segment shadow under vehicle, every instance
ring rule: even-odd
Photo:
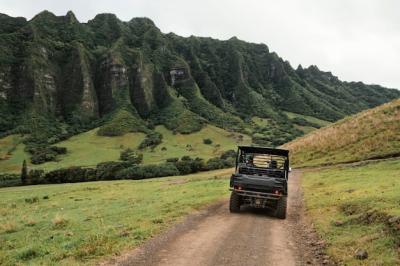
[[[243,146],[239,146],[237,153],[235,172],[231,177],[230,184],[231,195],[229,208],[231,212],[239,212],[242,205],[246,205],[257,208],[267,208],[273,210],[275,216],[281,219],[285,219],[286,217],[288,190],[289,164],[289,150],[261,147]]]

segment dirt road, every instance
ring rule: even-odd
[[[301,193],[299,184],[300,176],[299,172],[293,172],[289,180],[289,194],[288,217],[285,221],[277,219],[264,211],[247,209],[238,214],[231,214],[228,210],[228,203],[225,201],[202,212],[189,216],[183,223],[176,226],[165,234],[148,241],[145,245],[122,257],[110,263],[120,265],[169,265],[173,266],[188,265],[285,265],[321,265],[323,258],[321,251],[318,251],[318,245],[315,245],[316,240],[311,237],[303,220]],[[316,251],[320,256],[315,256]]]

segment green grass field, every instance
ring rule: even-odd
[[[7,188],[0,188],[0,265],[15,265],[19,264],[40,265],[61,265],[94,264],[100,259],[131,249],[152,236],[164,230],[190,212],[228,196],[228,177],[232,171],[231,169],[215,171],[185,176],[151,179],[136,181],[131,180],[69,184],[43,185]]]
[[[285,112],[286,115],[291,119],[298,117],[298,118],[302,118],[310,122],[318,125],[322,127],[326,126],[330,124],[331,124],[331,122],[323,120],[310,116],[293,113],[289,112]]]
[[[149,148],[139,152],[143,153],[144,157],[143,164],[157,163],[164,162],[167,158],[176,157],[181,157],[185,155],[207,159],[220,155],[225,151],[231,149],[236,149],[236,145],[251,144],[251,138],[245,135],[234,133],[209,125],[198,132],[190,134],[174,134],[163,126],[156,127],[156,131],[160,132],[163,136],[162,143],[152,151]],[[47,171],[65,167],[76,166],[94,166],[101,162],[118,160],[121,151],[126,148],[136,149],[140,143],[146,136],[142,133],[128,133],[122,136],[109,137],[105,136],[98,136],[96,133],[98,129],[93,130],[74,136],[65,141],[55,144],[58,146],[66,147],[68,151],[66,155],[58,156],[59,162],[49,162],[39,165],[34,165],[28,164],[29,168],[38,169],[43,169]],[[0,172],[19,172],[24,159],[29,160],[29,155],[24,152],[24,144],[21,143],[21,137],[14,135],[0,139],[1,148],[0,153]],[[210,145],[202,143],[207,137],[214,142]],[[9,156],[6,152],[15,146],[15,150]]]
[[[264,127],[265,127],[271,124],[271,119],[258,117],[252,117],[252,122],[254,122],[257,126]]]
[[[159,145],[158,145],[154,151],[147,150],[144,154],[144,163],[156,163],[165,161],[167,158],[176,157],[181,157],[185,155],[207,159],[220,155],[225,151],[231,149],[236,150],[237,146],[251,143],[251,137],[228,131],[209,125],[198,132],[190,134],[174,134],[169,130],[162,126],[159,126],[155,129],[163,135],[163,142]],[[208,138],[212,140],[212,144],[204,144],[202,140]],[[164,147],[167,150],[163,150]]]
[[[305,171],[303,175],[303,185],[307,212],[311,217],[320,235],[327,241],[329,254],[344,265],[400,265],[398,246],[400,242],[400,223],[396,225],[388,225],[388,219],[392,216],[400,216],[400,159],[375,163],[360,166],[333,167],[329,169],[317,169]],[[353,258],[356,248],[364,248],[369,254],[367,261],[361,262]],[[339,226],[334,224],[338,222]]]

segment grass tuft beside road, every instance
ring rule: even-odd
[[[400,159],[357,166],[334,167],[327,169],[319,169],[307,170],[303,172],[303,186],[307,212],[311,217],[320,235],[328,242],[328,254],[344,265],[381,265],[400,265],[399,248],[400,242],[400,221],[388,221],[394,217],[400,216]],[[369,257],[366,261],[361,262],[353,257],[357,247],[367,250]]]
[[[0,265],[28,264],[33,265],[62,265],[93,264],[101,258],[117,254],[138,245],[147,239],[163,230],[192,211],[228,196],[228,177],[233,170],[226,169],[185,176],[151,179],[136,181],[131,180],[49,185],[26,186],[0,189]]]

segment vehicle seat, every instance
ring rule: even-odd
[[[278,168],[277,167],[277,161],[275,160],[271,160],[269,164],[269,168],[274,169]]]

